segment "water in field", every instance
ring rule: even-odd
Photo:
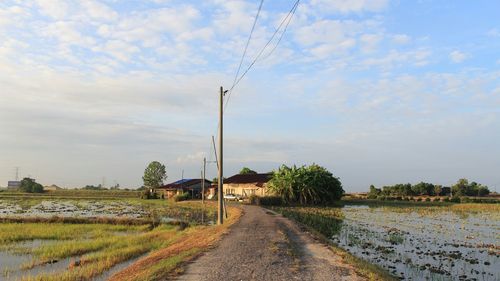
[[[447,210],[428,209],[424,207],[412,208],[384,207],[370,208],[366,206],[347,206],[342,209],[345,218],[339,233],[332,237],[333,241],[354,255],[379,265],[401,279],[408,280],[500,280],[500,213],[493,211],[465,212],[455,212]]]
[[[43,200],[31,206],[24,206],[17,201],[11,200],[0,200],[0,217],[50,217],[54,216],[63,217],[114,217],[139,218],[147,216],[148,212],[142,206],[129,204],[124,201],[86,201],[82,200],[77,202],[61,200]]]

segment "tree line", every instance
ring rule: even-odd
[[[487,196],[490,192],[488,187],[477,183],[478,182],[470,182],[466,179],[459,179],[456,184],[450,187],[445,187],[441,185],[423,182],[413,185],[409,183],[403,184],[398,184],[390,186],[384,186],[381,188],[376,188],[374,185],[370,185],[368,194],[368,198],[373,199],[379,196],[460,196]]]

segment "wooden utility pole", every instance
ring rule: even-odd
[[[223,224],[224,211],[223,207],[223,202],[224,198],[223,193],[223,101],[224,91],[222,85],[220,88],[220,103],[219,120],[220,124],[219,129],[219,137],[218,142],[219,146],[218,157],[218,224]]]
[[[206,175],[205,177],[206,167],[206,159],[204,156],[203,163],[202,180],[202,204],[204,204],[205,190],[205,179]]]

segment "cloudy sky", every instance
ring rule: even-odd
[[[233,92],[225,114],[225,173],[230,176],[245,165],[263,173],[276,168],[282,163],[302,165],[316,163],[326,167],[339,177],[348,191],[364,191],[371,185],[426,181],[448,185],[463,177],[500,189],[500,1],[438,0],[404,1],[375,0],[302,0],[277,49],[275,40]],[[199,177],[202,157],[212,158],[210,137],[217,131],[218,87],[231,85],[260,1],[234,1],[230,0],[190,1],[43,0],[31,1],[3,0],[0,4],[0,187],[15,177],[15,167],[20,167],[20,176],[34,176],[40,183],[74,187],[101,183],[104,177],[107,185],[118,183],[123,187],[139,187],[144,167],[153,159],[166,164],[169,181],[180,179],[183,169],[185,178]],[[293,0],[265,1],[243,66],[244,70],[270,38],[277,26],[293,5]],[[210,178],[216,175],[212,163],[208,169]]]

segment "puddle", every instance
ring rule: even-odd
[[[70,258],[60,260],[56,262],[37,266],[30,269],[20,269],[24,265],[31,264],[36,258],[30,254],[19,254],[25,250],[57,242],[54,240],[42,240],[38,239],[36,240],[24,241],[8,247],[9,250],[4,251],[0,251],[0,261],[1,271],[0,280],[18,280],[25,276],[33,276],[42,273],[49,273],[57,271],[64,270],[69,266]]]
[[[114,266],[107,271],[100,275],[92,279],[94,281],[104,281],[106,280],[116,273],[124,269],[137,261],[142,258],[148,255],[150,253],[146,253],[146,254],[140,256],[136,258],[131,259],[125,262],[123,262]]]

